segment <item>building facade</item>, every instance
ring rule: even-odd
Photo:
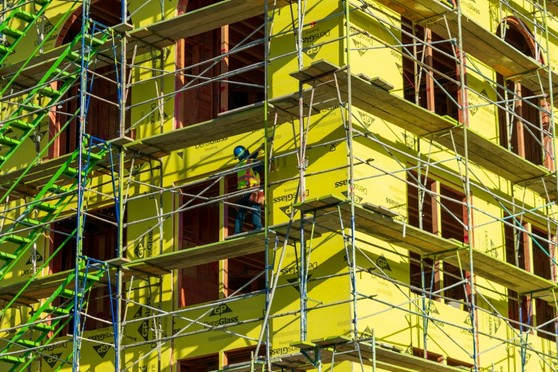
[[[557,86],[558,6],[551,0],[506,1],[370,0],[341,1],[185,0],[131,2],[112,0],[70,2],[54,0],[18,1],[4,1],[0,29],[0,106],[0,302],[0,369],[14,371],[120,371],[305,370],[370,368],[374,371],[553,371],[558,369],[556,321],[556,237],[558,225],[554,91]],[[239,188],[248,173],[260,180],[258,186]],[[257,189],[265,193],[262,205],[247,200]],[[252,154],[248,161],[234,151],[239,145]]]

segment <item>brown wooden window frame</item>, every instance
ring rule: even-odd
[[[443,237],[447,239],[455,239],[467,243],[469,238],[465,228],[467,221],[467,213],[464,194],[448,184],[433,178],[421,175],[420,180],[417,171],[408,171],[407,193],[408,219],[410,225]],[[461,285],[456,283],[468,278],[469,273],[445,262],[435,261],[435,257],[422,258],[413,253],[410,257],[410,284],[414,287],[422,288],[422,282],[418,280],[423,269],[426,275],[425,285],[430,286],[429,292],[437,292],[442,291],[440,295],[435,295],[431,297],[441,302],[444,298],[446,303],[452,303],[454,299],[467,304],[470,294],[470,286],[465,283]],[[423,219],[421,224],[418,214],[419,210],[420,188],[423,195]],[[412,289],[416,294],[422,294],[421,290]],[[417,184],[419,181],[423,186],[419,188]],[[461,236],[458,235],[461,229]]]

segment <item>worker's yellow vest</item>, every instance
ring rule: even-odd
[[[254,172],[251,168],[247,168],[245,169],[239,170],[237,174],[238,180],[238,189],[243,189],[251,187],[258,186],[260,182],[259,175]]]

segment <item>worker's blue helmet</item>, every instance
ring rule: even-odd
[[[249,154],[248,150],[243,146],[239,145],[234,148],[233,153],[235,158],[241,160],[245,159]]]

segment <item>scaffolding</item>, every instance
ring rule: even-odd
[[[13,370],[88,370],[98,365],[108,370],[309,370],[351,362],[373,370],[414,371],[494,370],[553,371],[558,367],[556,279],[556,200],[558,192],[554,119],[556,3],[549,1],[462,2],[430,0],[279,1],[267,0],[179,1],[171,7],[165,2],[68,2],[43,0],[4,2],[0,16],[0,71],[1,75],[0,178],[2,213],[0,240],[0,361]],[[259,188],[236,189],[238,173],[259,166],[266,204],[250,208],[260,210],[264,221],[262,230],[231,233],[240,200]],[[230,153],[238,143],[253,149],[261,144],[262,154],[250,165],[235,162]]]

